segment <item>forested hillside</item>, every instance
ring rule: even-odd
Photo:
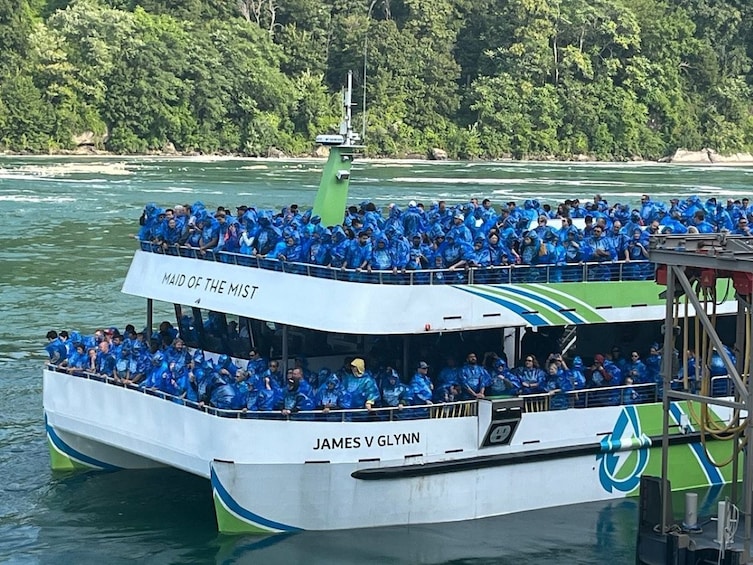
[[[363,64],[367,60],[367,153],[376,156],[423,155],[434,146],[457,158],[564,158],[583,154],[602,159],[659,158],[679,147],[694,149],[710,147],[724,153],[753,149],[752,79],[753,1],[741,0],[0,0],[0,150],[42,152],[69,150],[81,144],[120,153],[140,153],[173,147],[182,152],[266,155],[271,147],[292,155],[310,153],[314,134],[334,130],[339,122],[339,91],[349,69],[355,71],[357,130],[362,124]]]

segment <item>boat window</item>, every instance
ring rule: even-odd
[[[279,358],[283,352],[283,336],[287,333],[288,357],[314,357],[355,354],[364,351],[364,336],[325,332],[288,325],[287,332],[282,324],[188,306],[175,304],[175,308],[180,334],[186,345],[192,348],[200,348],[208,352],[229,354],[234,357],[248,359],[250,348],[255,347],[267,358]]]
[[[176,317],[178,322],[179,333],[181,338],[188,347],[192,348],[196,348],[200,347],[200,334],[199,329],[201,326],[201,320],[196,320],[194,309],[188,306],[175,304]]]

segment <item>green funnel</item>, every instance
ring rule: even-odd
[[[318,191],[313,206],[312,215],[317,215],[321,217],[321,225],[325,227],[339,225],[343,223],[347,203],[351,166],[357,147],[342,145],[331,147],[329,157],[323,171]]]

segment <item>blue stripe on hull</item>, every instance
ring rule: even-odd
[[[109,464],[87,455],[80,452],[69,445],[59,436],[52,426],[48,425],[46,414],[45,415],[45,425],[47,436],[56,448],[62,453],[68,457],[76,461],[95,468],[108,471],[115,471],[122,470],[122,468],[114,465]]]
[[[222,502],[228,509],[241,518],[247,521],[272,530],[284,532],[293,532],[302,531],[301,529],[267,519],[252,512],[244,508],[236,501],[232,497],[222,484],[213,466],[211,469],[211,483],[212,487],[218,495]]]

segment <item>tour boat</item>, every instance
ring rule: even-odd
[[[637,495],[641,474],[659,474],[663,410],[652,383],[645,393],[654,401],[638,404],[605,406],[592,402],[596,389],[568,392],[569,410],[550,410],[548,394],[474,400],[397,409],[351,410],[291,414],[222,410],[132,386],[125,386],[90,373],[70,374],[49,364],[44,370],[44,412],[52,466],[56,470],[100,469],[109,471],[171,466],[210,480],[219,531],[226,533],[327,530],[468,520],[541,508]],[[184,247],[169,253],[142,241],[132,260],[122,291],[147,300],[147,327],[152,326],[154,300],[174,305],[176,329],[188,318],[197,328],[211,316],[240,324],[242,338],[232,343],[205,335],[185,340],[210,355],[232,352],[241,364],[252,343],[287,366],[297,356],[305,356],[312,370],[323,366],[338,369],[346,356],[368,358],[377,351],[401,362],[407,379],[426,346],[442,349],[464,343],[507,353],[510,359],[519,359],[525,332],[557,332],[562,348],[577,346],[578,355],[589,356],[626,341],[644,350],[659,335],[666,310],[663,288],[653,280],[627,280],[618,262],[612,281],[590,281],[586,264],[580,282],[525,282],[520,266],[500,268],[482,279],[471,268],[460,278],[449,278],[436,271],[360,273],[225,253],[200,253]],[[729,483],[732,471],[714,464],[729,457],[732,448],[726,442],[701,442],[699,422],[686,402],[672,402],[670,449],[675,466],[669,477],[675,490]],[[330,149],[313,209],[327,226],[341,223],[358,140],[350,128],[350,98],[346,97],[346,119],[341,134],[318,139]],[[723,422],[732,418],[731,409],[715,406],[710,417]],[[735,312],[733,301],[719,303],[718,314]]]

